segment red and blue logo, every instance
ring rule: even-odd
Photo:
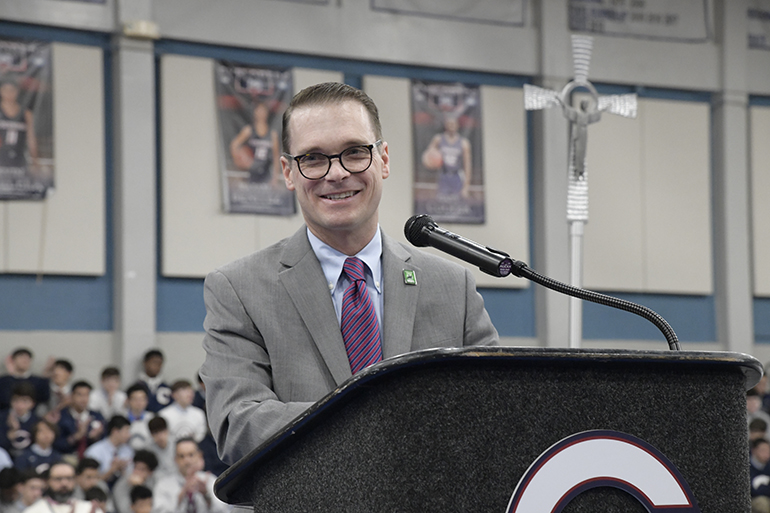
[[[616,431],[594,430],[571,435],[552,446],[535,461],[520,480],[508,505],[507,513],[560,513],[571,500],[586,490],[601,487],[611,487],[623,490],[633,496],[651,513],[701,513],[686,481],[672,462],[653,446],[634,436]]]

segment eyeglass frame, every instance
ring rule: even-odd
[[[382,144],[383,140],[379,139],[373,143],[362,145],[354,145],[344,149],[339,154],[328,155],[321,152],[310,152],[300,155],[292,155],[285,152],[281,154],[288,159],[294,160],[297,164],[298,171],[305,179],[312,180],[320,180],[326,177],[330,172],[332,163],[332,159],[336,158],[340,163],[341,167],[351,174],[358,174],[367,171],[371,166],[374,160],[374,148]],[[302,171],[299,159],[306,156],[314,154],[321,155],[328,159],[328,167],[326,172],[321,176],[317,178],[311,178],[305,175]],[[352,171],[346,168],[341,159],[342,154],[354,148],[366,148],[370,153],[370,161],[365,169],[358,171]]]

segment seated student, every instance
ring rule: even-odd
[[[116,415],[126,415],[126,402],[127,396],[121,389],[121,377],[119,368],[112,366],[103,369],[101,375],[100,388],[91,391],[88,405],[89,409],[100,412],[105,419],[109,419]]]
[[[33,443],[18,456],[16,460],[16,466],[21,470],[31,469],[40,474],[44,473],[53,464],[61,459],[61,454],[53,448],[53,444],[56,437],[57,430],[57,426],[46,420],[40,420],[34,425],[32,439]]]
[[[51,364],[49,373],[50,387],[50,394],[48,402],[40,402],[36,411],[39,417],[46,416],[47,420],[56,423],[59,419],[60,411],[69,405],[71,389],[70,382],[74,368],[71,362],[65,359],[56,359]]]
[[[163,353],[157,349],[153,349],[146,352],[143,359],[143,370],[139,375],[139,382],[143,383],[147,388],[149,392],[149,400],[148,409],[156,413],[171,403],[171,389],[168,384],[164,381],[161,373],[164,360]]]
[[[8,508],[13,506],[18,497],[16,486],[18,484],[20,472],[15,467],[11,466],[0,470],[0,511],[3,511]]]
[[[121,415],[115,415],[108,421],[106,429],[106,436],[86,449],[84,456],[92,458],[100,463],[100,479],[110,485],[114,483],[123,473],[133,457],[134,452],[128,444],[131,434],[129,420]]]
[[[750,449],[750,477],[752,504],[752,510],[765,508],[767,504],[767,498],[770,497],[770,475],[768,475],[768,462],[770,462],[770,443],[767,439],[761,438],[751,442]]]
[[[49,400],[50,388],[48,379],[32,374],[30,369],[32,364],[33,356],[31,351],[26,348],[19,348],[14,351],[7,357],[5,362],[8,374],[0,377],[0,409],[8,408],[10,405],[11,394],[16,384],[23,382],[29,382],[34,388],[35,392],[34,397],[37,402],[45,403]]]
[[[148,423],[155,415],[147,409],[149,399],[146,387],[142,384],[137,382],[126,390],[128,408],[127,417],[131,424],[131,436],[130,445],[134,450],[138,450],[147,446],[150,442],[151,438]]]
[[[158,461],[155,455],[151,452],[147,450],[139,450],[135,452],[132,465],[115,484],[112,489],[113,502],[116,513],[131,513],[132,506],[131,493],[136,486],[143,486],[151,489],[155,483],[155,478],[154,473],[158,466]]]
[[[173,440],[176,440],[187,437],[192,437],[196,442],[200,442],[205,436],[208,428],[204,412],[199,408],[192,406],[194,391],[191,383],[187,380],[182,379],[175,382],[172,386],[172,393],[173,403],[160,411],[158,415],[164,417],[167,421],[170,434]]]
[[[151,513],[153,508],[153,497],[151,488],[140,485],[132,488],[130,493],[131,507],[131,512],[136,513]]]
[[[108,506],[109,502],[109,498],[107,492],[98,487],[93,487],[85,493],[84,500],[91,502],[94,508],[100,510],[105,513],[111,513],[114,511]]]
[[[177,468],[175,473],[159,479],[153,489],[154,505],[154,513],[180,513],[191,511],[198,513],[226,513],[230,512],[230,506],[217,498],[213,491],[215,478],[212,474],[203,471],[203,459],[197,444],[192,438],[177,439],[175,450],[175,460]]]
[[[751,442],[757,439],[761,438],[765,438],[768,431],[768,425],[766,421],[760,418],[755,418],[749,421],[749,441]]]
[[[20,472],[19,481],[16,486],[18,497],[12,508],[6,510],[6,513],[21,513],[27,508],[31,506],[41,498],[46,488],[46,483],[40,474],[31,469]]]
[[[29,382],[17,382],[12,392],[10,402],[10,408],[0,411],[0,446],[7,451],[15,460],[31,443],[33,429],[38,420],[34,412],[35,400],[35,388]]]
[[[75,472],[75,478],[74,497],[78,499],[84,499],[87,491],[94,487],[99,487],[106,491],[109,490],[107,486],[100,478],[100,463],[93,458],[85,457],[78,462]]]
[[[156,476],[161,476],[173,473],[176,468],[175,459],[175,450],[174,445],[170,438],[169,432],[166,420],[163,417],[157,416],[149,421],[148,425],[152,439],[146,448],[154,454],[158,461],[158,467],[156,471]]]
[[[85,453],[86,448],[103,437],[105,421],[101,414],[87,408],[92,387],[87,381],[78,381],[72,385],[71,402],[70,406],[62,411],[58,424],[59,434],[54,444],[55,448],[63,454],[76,454],[79,458]]]

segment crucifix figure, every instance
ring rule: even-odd
[[[599,121],[604,111],[625,117],[635,118],[637,109],[637,99],[635,94],[612,95],[600,96],[587,78],[590,62],[593,40],[590,36],[572,35],[574,78],[559,92],[527,84],[524,85],[525,110],[539,110],[559,105],[570,126],[567,205],[567,220],[570,225],[571,259],[570,266],[570,285],[582,288],[582,242],[584,225],[588,220],[588,177],[586,168],[587,131],[588,125]],[[575,298],[570,298],[570,320],[569,333],[570,347],[579,348],[582,336],[582,301]],[[588,91],[589,97],[579,102],[577,106],[572,105],[572,93],[577,89]]]

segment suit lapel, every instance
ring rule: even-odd
[[[337,385],[341,384],[352,376],[349,362],[342,337],[336,320],[336,316],[321,266],[312,250],[304,226],[289,239],[281,257],[281,262],[286,268],[279,273],[279,280],[283,285],[291,298]]]
[[[394,240],[383,233],[383,292],[384,296],[383,327],[383,358],[387,358],[411,351],[413,328],[416,313],[420,287],[419,276],[419,269],[410,263],[411,255]],[[414,286],[405,283],[404,270],[413,270],[417,277],[417,282]]]

